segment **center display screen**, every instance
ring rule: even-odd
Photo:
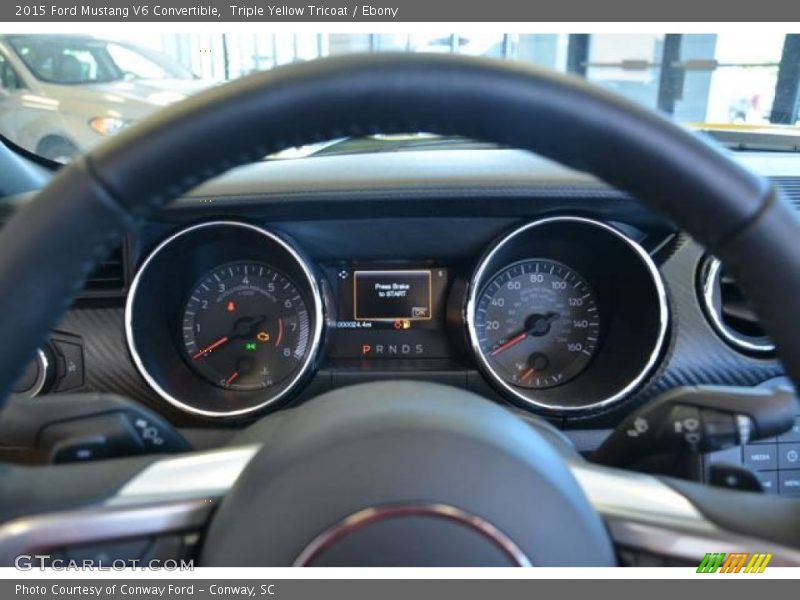
[[[353,294],[354,320],[366,321],[428,320],[432,318],[432,272],[428,270],[405,270],[401,271],[353,271]]]
[[[444,330],[445,307],[448,284],[448,271],[442,268],[374,268],[369,266],[354,268],[329,268],[328,274],[337,291],[337,319],[331,335],[330,355],[334,358],[387,358],[443,358],[449,356],[449,348]]]

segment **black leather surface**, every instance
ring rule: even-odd
[[[125,227],[130,228],[182,192],[235,165],[248,162],[285,147],[347,135],[358,135],[370,132],[424,131],[463,135],[530,149],[579,169],[586,170],[631,193],[675,219],[700,241],[714,246],[744,228],[763,208],[770,184],[737,165],[698,138],[657,115],[579,81],[523,66],[462,57],[411,55],[367,55],[307,63],[260,73],[207,91],[171,107],[123,133],[64,170],[28,207],[21,211],[0,238],[0,290],[19,290],[14,297],[4,293],[0,301],[0,331],[6,343],[0,355],[0,390],[7,389],[34,351],[43,333],[52,327],[90,268]],[[792,216],[786,227],[800,233],[800,226]],[[800,356],[800,339],[782,341],[796,343]]]

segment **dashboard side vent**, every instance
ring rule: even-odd
[[[124,251],[121,246],[112,252],[95,270],[88,278],[83,290],[79,296],[81,298],[116,297],[124,294],[126,282]]]
[[[700,285],[700,293],[704,309],[716,332],[727,342],[739,350],[750,353],[763,355],[772,353],[775,347],[765,334],[752,307],[741,291],[735,280],[717,258],[709,257],[701,268]]]
[[[83,289],[77,295],[78,300],[97,298],[117,298],[124,297],[127,289],[126,252],[123,245],[113,251],[94,271],[87,279]],[[0,213],[0,230],[12,216]]]
[[[800,209],[800,177],[786,176],[779,176],[770,178],[777,188],[781,190],[789,201],[797,208]]]

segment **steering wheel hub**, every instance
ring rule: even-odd
[[[240,442],[262,441],[263,449],[250,463],[231,492],[226,496],[210,526],[201,563],[216,566],[275,566],[295,564],[352,566],[379,565],[432,566],[463,565],[612,565],[614,558],[607,532],[568,469],[564,459],[542,435],[504,409],[466,391],[438,385],[413,382],[381,382],[335,390],[303,406],[260,422],[244,433]]]
[[[416,505],[396,505],[364,509],[348,517],[315,538],[303,551],[292,566],[345,566],[367,562],[372,566],[390,566],[400,564],[408,566],[533,566],[530,561],[516,544],[501,531],[483,519],[452,506],[440,504],[420,504]]]

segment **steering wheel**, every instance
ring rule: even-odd
[[[797,504],[790,500],[666,483],[656,478],[588,465],[544,424],[528,424],[501,407],[462,390],[418,383],[383,382],[338,390],[295,409],[268,416],[244,432],[228,450],[156,460],[151,458],[29,469],[8,467],[0,481],[0,491],[24,504],[14,525],[0,527],[0,562],[19,550],[73,544],[77,530],[92,531],[92,541],[207,530],[199,560],[207,565],[365,565],[369,564],[546,565],[609,565],[615,562],[612,543],[652,549],[716,543],[711,549],[752,547],[756,538],[767,539],[783,562],[800,561]],[[282,149],[345,136],[422,131],[467,137],[530,150],[594,175],[640,199],[681,226],[726,263],[753,302],[793,381],[800,382],[800,335],[792,299],[800,297],[800,221],[768,182],[741,167],[716,148],[658,115],[576,80],[524,66],[456,56],[374,55],[321,60],[262,72],[198,94],[147,119],[67,166],[2,230],[0,252],[0,388],[6,393],[95,266],[118,240],[183,192],[220,173]],[[742,513],[766,515],[759,531],[740,518]],[[47,507],[49,515],[25,515]]]

